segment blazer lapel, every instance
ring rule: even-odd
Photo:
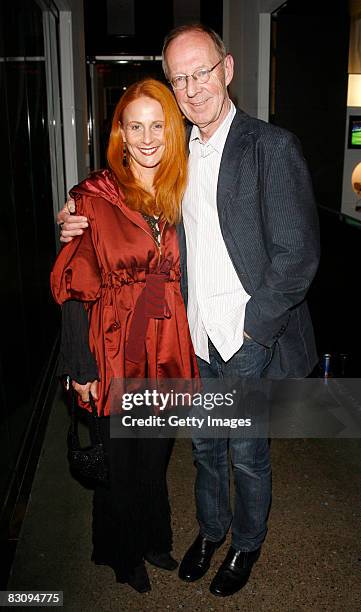
[[[222,211],[232,197],[237,180],[242,167],[243,158],[250,145],[250,139],[249,135],[253,132],[249,128],[248,115],[238,110],[232,123],[227,137],[222,156],[219,173],[217,191],[217,206],[220,219]]]

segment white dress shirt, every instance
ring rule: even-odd
[[[221,233],[219,222],[216,197],[219,171],[223,149],[231,124],[236,112],[235,106],[231,103],[230,111],[221,125],[206,143],[201,142],[199,129],[193,125],[189,145],[189,180],[183,202],[183,218],[187,249],[188,298],[188,318],[191,335],[196,355],[209,363],[208,336],[224,361],[228,361],[240,348],[243,343],[244,320],[246,304],[250,297],[244,289],[233,266]]]

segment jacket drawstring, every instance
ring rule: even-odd
[[[145,286],[138,298],[135,306],[125,350],[125,356],[127,360],[137,363],[144,359],[145,349],[145,340],[148,324],[150,318],[158,319],[171,318],[171,312],[168,304],[165,298],[165,284],[170,277],[171,260],[165,259],[158,267],[156,273],[150,273],[145,275]]]

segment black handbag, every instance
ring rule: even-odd
[[[77,400],[75,391],[71,390],[71,395],[72,399],[71,404],[71,423],[67,434],[68,459],[71,472],[77,477],[100,484],[107,485],[109,480],[109,469],[108,458],[100,435],[99,424],[99,419],[94,400],[89,392],[89,402],[92,410],[89,420],[89,429],[91,445],[84,448],[81,447],[79,437],[78,428]]]

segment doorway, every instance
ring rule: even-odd
[[[106,57],[98,56],[87,60],[88,96],[89,103],[88,114],[88,141],[91,170],[97,170],[106,167],[106,149],[111,127],[111,122],[115,107],[121,96],[129,85],[148,76],[166,82],[162,71],[161,58],[156,56],[114,56]]]
[[[294,132],[301,141],[305,157],[309,165],[318,204],[336,210],[340,210],[341,201],[347,91],[347,77],[349,34],[349,16],[347,3],[338,3],[331,7],[327,0],[288,0],[271,14],[271,60],[269,121]]]

